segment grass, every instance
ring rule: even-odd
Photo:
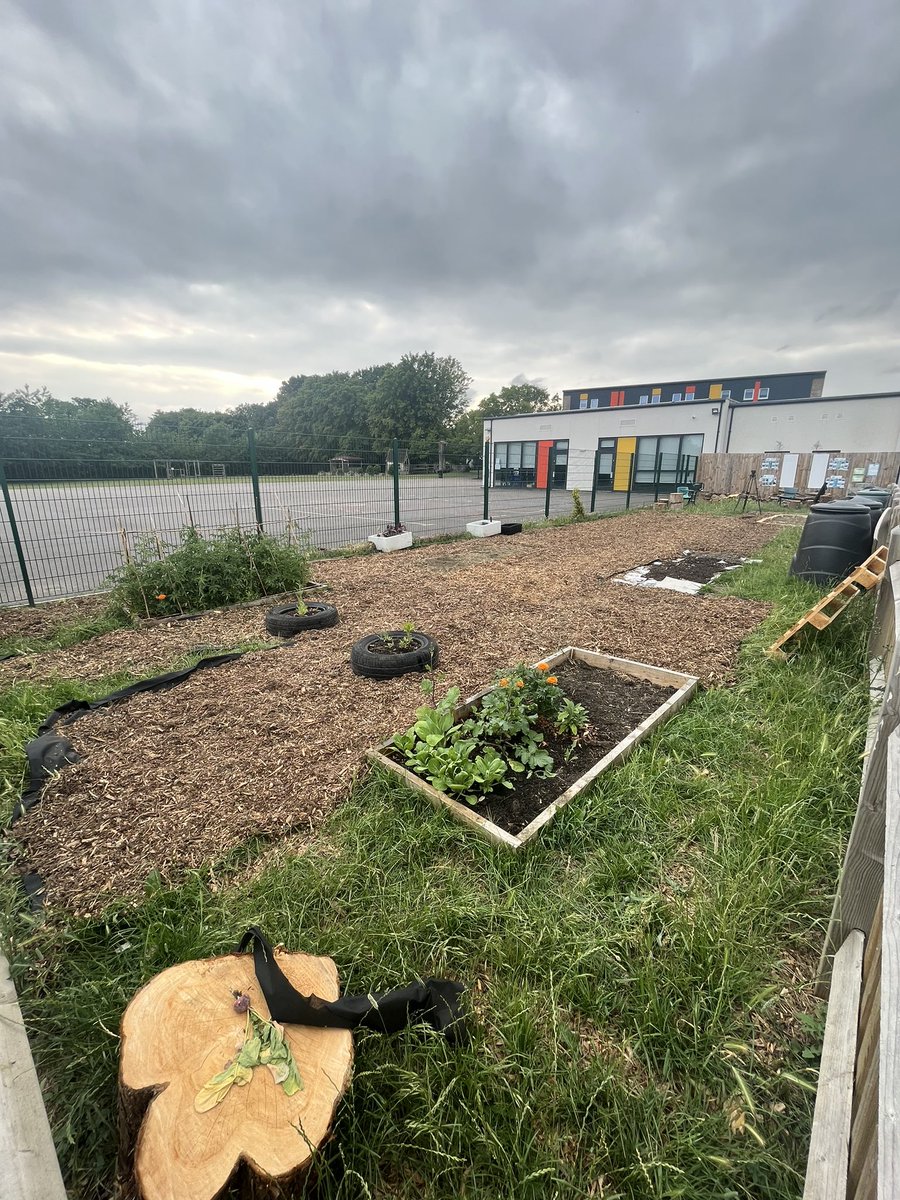
[[[515,856],[481,842],[378,771],[367,775],[303,855],[279,854],[258,877],[247,872],[252,846],[170,890],[150,879],[142,904],[112,906],[99,920],[39,920],[26,914],[12,886],[1,893],[8,951],[45,1090],[63,1168],[72,1198],[95,1200],[110,1195],[115,1149],[116,1029],[126,1002],[142,983],[174,962],[229,951],[250,922],[290,947],[335,958],[346,990],[367,991],[437,974],[470,983],[472,1046],[458,1052],[421,1030],[390,1038],[358,1035],[354,1083],[338,1114],[335,1139],[321,1152],[317,1197],[500,1200],[600,1197],[778,1200],[801,1195],[821,1019],[810,993],[792,982],[811,977],[856,796],[867,703],[864,651],[869,601],[860,601],[789,664],[771,663],[760,651],[809,606],[810,589],[785,577],[796,534],[785,530],[756,564],[728,575],[714,590],[773,601],[773,613],[742,650],[735,686],[706,690],[625,763],[565,810],[537,844]]]
[[[90,616],[79,617],[71,621],[62,623],[44,636],[13,635],[0,638],[0,657],[7,655],[39,653],[66,648],[130,624],[123,616],[106,613],[98,613]]]

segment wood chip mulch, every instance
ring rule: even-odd
[[[14,827],[25,864],[45,878],[49,903],[91,915],[114,897],[140,898],[147,875],[153,870],[172,883],[253,835],[283,836],[290,830],[314,830],[348,788],[368,749],[407,725],[421,698],[418,675],[380,682],[353,676],[347,649],[356,638],[411,621],[438,639],[444,681],[468,694],[487,684],[498,669],[521,660],[532,661],[567,644],[577,645],[696,674],[708,683],[728,680],[740,642],[764,617],[770,606],[729,597],[694,597],[666,591],[632,589],[608,580],[624,569],[685,550],[749,557],[777,531],[736,519],[646,513],[503,538],[430,546],[391,555],[321,561],[315,577],[329,583],[342,620],[335,628],[310,633],[278,650],[253,652],[230,664],[196,674],[171,691],[142,694],[115,708],[92,713],[64,729],[85,759],[50,780],[40,804]],[[252,611],[212,615],[202,638],[221,645],[229,636],[250,637],[246,621],[261,632],[262,615]],[[89,655],[90,642],[74,648]]]
[[[88,680],[125,673],[145,676],[189,653],[212,653],[241,643],[269,640],[263,624],[261,608],[249,607],[212,612],[192,619],[174,619],[145,622],[135,628],[118,629],[64,649],[18,656],[0,662],[0,692],[21,682],[40,683],[56,678]]]

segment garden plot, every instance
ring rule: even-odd
[[[686,549],[681,556],[670,560],[657,560],[634,568],[615,578],[614,582],[638,587],[659,588],[691,595],[697,595],[703,587],[727,571],[733,571],[745,563],[754,560],[745,558],[737,559],[721,556],[695,553]]]
[[[150,871],[170,883],[255,836],[279,837],[293,830],[314,832],[349,787],[368,750],[408,725],[421,699],[418,675],[380,682],[353,676],[348,659],[350,643],[374,631],[400,628],[410,619],[440,642],[440,677],[469,695],[485,687],[499,669],[571,645],[655,664],[714,682],[729,678],[740,643],[768,612],[768,606],[731,597],[697,599],[661,590],[631,591],[596,581],[598,568],[612,574],[637,555],[675,557],[686,541],[711,553],[752,552],[775,532],[725,519],[645,514],[529,533],[516,540],[516,555],[473,560],[472,543],[424,547],[394,555],[321,561],[315,569],[341,614],[340,625],[303,636],[278,651],[253,652],[210,671],[199,672],[168,692],[145,693],[61,728],[83,758],[50,780],[38,805],[14,827],[22,863],[45,878],[49,903],[85,913],[97,912],[114,897],[141,898]],[[212,615],[202,640],[219,644],[215,622],[236,620],[231,614]],[[90,670],[91,643],[81,644],[79,670]],[[460,558],[458,570],[448,570],[448,560]]]

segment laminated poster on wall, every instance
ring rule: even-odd
[[[869,463],[867,467],[866,473],[868,477],[876,477],[880,471],[880,463]]]
[[[826,486],[831,489],[844,489],[846,485],[846,477],[839,475],[833,475],[828,477],[825,481]]]
[[[777,471],[780,465],[778,458],[766,457],[761,461],[761,471]]]
[[[844,457],[835,457],[829,460],[829,470],[834,471],[845,471],[849,470],[849,460]]]
[[[760,476],[759,482],[763,486],[776,486],[778,481],[776,475],[767,473]]]

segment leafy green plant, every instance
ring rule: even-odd
[[[111,613],[141,617],[162,616],[195,611],[248,601],[264,596],[299,590],[309,579],[309,556],[306,550],[285,538],[255,533],[249,534],[239,529],[222,530],[205,537],[193,528],[182,528],[177,545],[161,545],[157,538],[149,536],[139,541],[133,559],[111,577],[112,588],[109,603]]]
[[[405,733],[397,735],[392,743],[406,765],[441,791],[456,795],[472,804],[498,786],[513,787],[510,775],[553,777],[555,762],[546,744],[546,731],[551,728],[557,736],[575,739],[588,720],[584,708],[564,698],[546,662],[532,668],[521,664],[497,678],[496,686],[487,692],[476,709],[464,721],[457,721],[455,711],[460,695],[458,687],[450,688],[439,701],[435,696],[435,680],[429,679],[422,683],[423,694],[432,696],[432,704],[417,708],[416,721]]]
[[[587,516],[580,494],[579,489],[575,488],[572,493],[572,508],[571,519],[574,521],[581,521],[586,520]]]

